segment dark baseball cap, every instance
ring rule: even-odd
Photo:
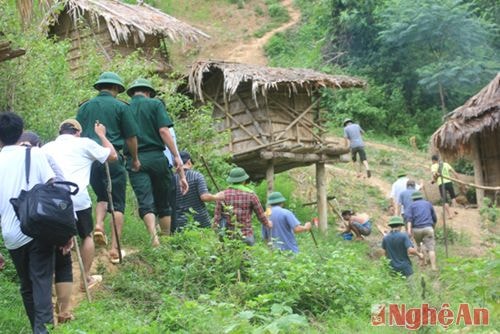
[[[191,164],[192,163],[194,164],[193,160],[191,158],[190,154],[186,151],[181,151],[179,154],[181,159],[183,163],[183,164],[187,163],[187,161],[191,160]]]
[[[18,141],[18,143],[29,143],[29,145],[36,147],[38,147],[42,144],[39,135],[31,131],[24,131],[20,137]]]

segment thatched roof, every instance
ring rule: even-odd
[[[444,154],[454,156],[470,149],[470,138],[474,134],[489,130],[492,131],[500,126],[500,71],[493,80],[477,94],[469,99],[464,105],[456,109],[447,115],[445,123],[434,133],[431,140],[434,147]]]
[[[287,87],[289,95],[296,94],[299,88],[306,90],[309,95],[315,90],[323,87],[338,88],[363,87],[366,83],[359,79],[346,76],[336,75],[330,75],[308,69],[288,68],[276,68],[263,66],[220,61],[198,61],[193,64],[189,76],[189,90],[203,101],[203,87],[204,74],[210,72],[221,71],[224,78],[224,93],[228,96],[235,94],[240,83],[251,81],[252,85],[252,97],[256,101],[258,92],[266,97],[268,91],[282,86]]]
[[[159,10],[140,1],[138,5],[127,4],[116,0],[63,0],[66,9],[75,23],[87,13],[91,16],[93,20],[97,23],[99,22],[99,17],[103,18],[113,41],[117,44],[131,41],[138,43],[144,42],[146,35],[155,35],[168,38],[173,41],[183,41],[196,42],[201,38],[210,38],[207,34],[175,18],[164,13]],[[59,12],[51,12],[51,26],[56,24]]]

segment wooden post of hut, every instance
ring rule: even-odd
[[[474,183],[477,185],[484,185],[483,169],[482,166],[480,150],[481,150],[479,136],[477,133],[476,135],[472,136],[472,157],[474,165]],[[476,188],[476,197],[478,206],[481,206],[483,202],[485,194],[484,190],[480,188]]]
[[[274,166],[273,159],[269,159],[267,162],[266,176],[267,186],[267,194],[268,196],[273,192],[274,188]]]
[[[326,234],[327,228],[327,197],[326,182],[325,163],[324,161],[320,161],[316,163],[316,177],[317,199],[317,203],[319,223],[319,227],[322,232]]]

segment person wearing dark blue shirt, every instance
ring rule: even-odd
[[[431,267],[433,271],[437,270],[436,264],[435,245],[434,227],[437,222],[437,217],[434,209],[431,203],[425,200],[421,192],[417,191],[412,196],[413,202],[410,206],[408,212],[405,210],[405,216],[407,219],[407,231],[410,236],[415,238],[417,245],[421,245],[423,243],[430,259]]]
[[[423,254],[419,253],[413,245],[408,235],[400,230],[404,226],[404,222],[402,218],[398,216],[394,216],[390,218],[388,225],[392,228],[390,232],[384,236],[382,243],[382,248],[384,249],[386,257],[390,260],[390,265],[394,271],[402,274],[403,276],[408,277],[412,275],[413,273],[412,265],[409,256],[410,254],[416,255],[420,258],[423,258]]]

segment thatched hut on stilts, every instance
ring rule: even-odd
[[[214,107],[213,114],[218,131],[230,131],[230,142],[226,150],[232,153],[233,162],[246,170],[253,180],[267,179],[268,193],[273,190],[274,174],[297,167],[315,164],[318,206],[320,227],[324,232],[327,227],[327,200],[325,176],[325,162],[337,159],[350,150],[341,138],[326,140],[325,134],[327,130],[323,125],[324,119],[320,105],[320,88],[336,89],[365,86],[363,81],[352,77],[330,75],[306,69],[287,69],[220,61],[198,61],[192,65],[188,81],[189,90],[199,101],[212,103]]]
[[[474,183],[481,186],[500,187],[500,72],[494,79],[476,95],[472,97],[462,106],[448,114],[444,123],[433,135],[431,140],[433,145],[444,157],[452,159],[464,156],[470,157],[474,164]],[[482,203],[485,196],[494,197],[494,193],[485,189],[476,188],[476,192],[478,204]]]
[[[87,42],[91,40],[93,45],[110,61],[116,53],[126,56],[139,49],[146,59],[155,62],[158,73],[168,72],[170,68],[167,49],[167,40],[174,41],[190,42],[194,43],[209,36],[200,30],[142,2],[136,5],[127,4],[116,0],[65,0],[62,5],[64,6],[62,10],[56,9],[48,14],[46,19],[49,29],[49,35],[71,40],[71,48],[68,55],[72,71],[76,71],[79,67],[79,60]]]

